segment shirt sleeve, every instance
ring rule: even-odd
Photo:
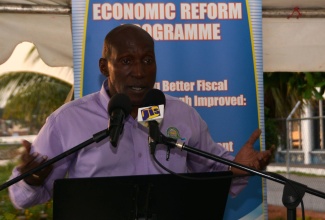
[[[37,203],[39,204],[47,202],[50,198],[49,192],[47,191],[45,187],[41,186],[33,186],[29,185],[23,180],[22,180],[18,182],[9,187],[9,193],[11,200],[12,204],[18,209],[22,209],[30,207],[36,204]],[[20,175],[19,171],[15,168],[10,178],[11,179],[12,179]]]
[[[46,202],[51,199],[53,190],[53,184],[56,179],[64,178],[67,172],[67,168],[70,162],[67,157],[58,162],[53,165],[53,169],[51,173],[47,178],[42,186],[31,186],[27,184],[24,180],[22,180],[14,184],[9,187],[9,195],[12,202],[15,207],[20,209],[22,208],[26,208]],[[46,155],[49,159],[54,157],[58,155],[63,152],[63,148],[61,143],[60,130],[54,126],[55,117],[50,116],[44,126],[43,126],[34,142],[32,143],[31,152],[29,153],[37,152],[41,155]],[[20,173],[15,167],[10,178],[14,178],[20,175]]]

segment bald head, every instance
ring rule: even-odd
[[[107,59],[110,55],[113,47],[116,45],[120,44],[121,42],[126,43],[127,43],[132,39],[136,38],[141,38],[145,41],[152,43],[152,45],[154,45],[154,41],[150,34],[141,28],[135,25],[131,24],[126,24],[118,26],[110,31],[106,36],[104,42],[102,53],[102,57]]]

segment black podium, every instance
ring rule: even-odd
[[[87,220],[91,219],[96,220],[135,220],[139,219],[162,220],[196,220],[200,219],[209,220],[223,219],[224,212],[227,201],[231,180],[232,172],[227,172],[182,174],[187,178],[183,178],[169,174],[147,175],[112,177],[63,179],[56,180],[54,184],[53,201],[53,216],[54,220],[69,220],[74,219],[83,220]]]

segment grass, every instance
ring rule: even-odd
[[[48,220],[52,219],[52,201],[50,201],[44,204],[38,205],[28,209],[20,210],[15,208],[12,204],[9,197],[8,189],[3,189],[5,190],[0,191],[0,220],[13,220],[17,219],[36,220]],[[5,166],[0,166],[0,184],[2,184],[6,182],[10,176],[13,168],[14,168],[14,164],[9,164]]]

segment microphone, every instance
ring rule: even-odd
[[[149,121],[150,123],[155,121],[159,123],[161,122],[164,116],[164,106],[166,101],[165,99],[165,95],[160,90],[156,89],[150,89],[144,98],[142,106],[144,107],[138,109],[138,122],[146,127],[149,127]]]
[[[151,153],[153,154],[155,150],[155,147],[159,140],[161,136],[161,133],[159,129],[159,124],[163,120],[164,114],[164,106],[166,102],[165,96],[162,91],[161,91],[157,89],[150,89],[144,98],[143,103],[143,107],[138,109],[138,122],[144,126],[149,128],[149,145],[151,149]]]
[[[109,132],[109,140],[114,147],[116,148],[119,137],[123,130],[124,124],[124,119],[130,114],[132,107],[131,102],[128,96],[124,94],[120,93],[118,93],[111,98],[109,103],[108,104],[108,111],[110,118],[108,134]]]

